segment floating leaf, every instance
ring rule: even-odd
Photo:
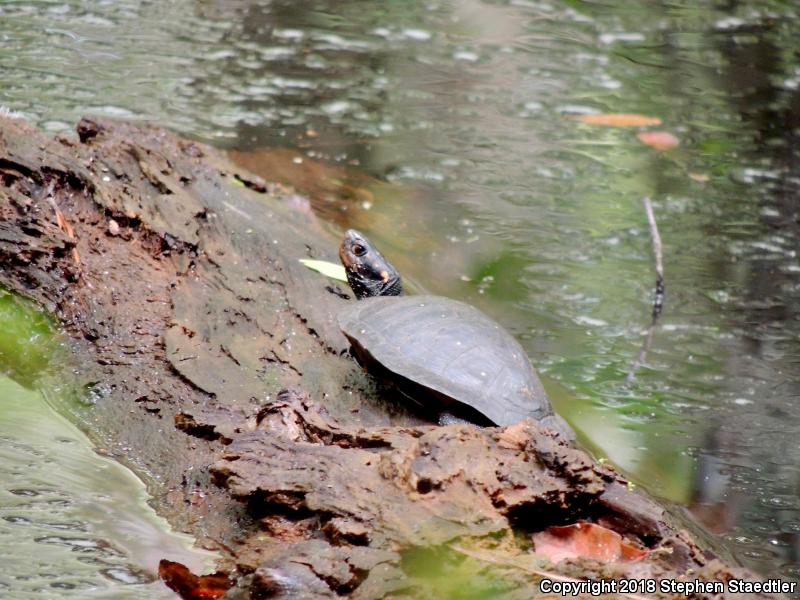
[[[661,119],[637,114],[609,113],[603,114],[592,114],[580,115],[574,118],[584,123],[603,126],[622,127],[639,127],[660,125],[662,123]]]
[[[621,535],[614,531],[596,524],[585,522],[580,522],[572,525],[560,527],[552,527],[533,535],[536,552],[545,556],[554,564],[570,558],[590,558],[604,563],[621,562],[631,562],[639,560],[646,556],[649,552],[643,549],[638,548],[623,539]]]
[[[644,144],[649,146],[659,151],[664,151],[672,149],[678,146],[680,142],[678,138],[672,134],[664,131],[646,131],[637,133],[637,138]]]
[[[299,259],[301,263],[307,267],[333,279],[347,283],[347,279],[344,267],[341,265],[325,261],[306,259]]]
[[[690,173],[688,174],[691,180],[701,183],[703,183],[709,181],[709,176],[705,174],[699,173]]]

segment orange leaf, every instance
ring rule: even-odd
[[[694,181],[699,182],[701,183],[706,182],[709,180],[709,176],[705,174],[699,173],[688,173],[689,177]]]
[[[644,144],[649,146],[659,151],[664,151],[669,150],[678,146],[680,142],[678,138],[669,132],[661,131],[646,131],[637,133],[637,138]]]
[[[533,535],[536,552],[544,555],[554,564],[570,558],[590,558],[604,563],[621,562],[631,562],[639,560],[647,555],[649,551],[638,548],[627,542],[616,532],[596,524],[585,522],[580,522],[572,525],[560,527],[551,527],[544,531]]]
[[[55,211],[57,223],[59,227],[69,238],[74,239],[75,237],[74,230],[66,219],[61,211],[55,206]]]
[[[195,576],[187,567],[179,563],[163,559],[159,563],[158,575],[167,586],[174,591],[184,600],[214,600],[223,596],[232,585],[227,573],[219,572],[208,575]]]
[[[659,125],[663,122],[658,118],[635,114],[621,114],[607,113],[605,114],[590,114],[577,116],[575,119],[588,124],[605,126],[620,127],[638,127]]]
[[[58,227],[71,239],[75,239],[75,233],[73,228],[71,225],[66,219],[63,214],[51,198],[51,202],[54,208]],[[76,264],[80,264],[80,255],[77,248],[73,247],[71,253]]]

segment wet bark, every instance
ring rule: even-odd
[[[621,476],[534,422],[484,429],[461,425],[435,427],[384,398],[347,353],[347,343],[335,325],[335,314],[348,300],[345,292],[298,263],[300,257],[335,259],[336,239],[290,193],[244,172],[214,150],[153,127],[85,118],[78,126],[78,137],[49,139],[21,121],[0,120],[0,283],[33,299],[57,316],[81,360],[78,379],[94,402],[83,423],[107,452],[132,466],[147,481],[161,511],[175,524],[222,554],[220,567],[232,574],[231,598],[303,597],[426,598],[441,594],[441,581],[462,577],[467,588],[485,589],[494,597],[529,598],[540,594],[537,585],[545,572],[565,577],[661,577],[720,581],[748,575],[721,562],[651,500],[630,490]],[[581,519],[602,522],[652,552],[642,562],[605,565],[583,559],[553,566],[531,549],[530,533]]]

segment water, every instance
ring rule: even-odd
[[[74,425],[54,411],[45,399],[45,395],[55,402],[66,402],[66,390],[47,384],[44,375],[48,360],[58,354],[58,345],[45,319],[25,304],[0,291],[0,329],[4,334],[0,346],[0,555],[4,556],[0,577],[0,597],[16,600],[47,600],[67,597],[101,599],[176,598],[175,594],[156,578],[158,563],[163,558],[185,563],[202,572],[212,565],[213,554],[191,548],[193,539],[177,533],[147,505],[148,496],[143,483],[118,463],[95,453],[89,441]],[[14,381],[10,376],[33,385],[29,389]]]
[[[689,505],[729,542],[743,561],[762,572],[797,576],[796,547],[800,530],[798,356],[800,266],[797,258],[798,128],[800,121],[800,71],[797,66],[798,8],[791,2],[630,1],[624,3],[451,0],[422,2],[316,1],[306,2],[73,2],[7,2],[0,5],[0,42],[4,80],[0,102],[55,132],[69,129],[86,112],[158,121],[193,136],[231,148],[283,147],[257,156],[271,171],[309,193],[318,212],[335,224],[363,228],[406,275],[429,290],[474,302],[501,321],[525,344],[557,405],[592,447],[652,492]],[[664,243],[667,295],[665,310],[643,363],[626,383],[647,334],[654,279],[650,240],[640,198],[652,196]],[[575,120],[579,115],[609,112],[637,113],[659,118],[681,144],[666,154],[641,144],[634,129],[594,127]]]

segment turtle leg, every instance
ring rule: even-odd
[[[456,424],[477,426],[476,424],[468,420],[458,416],[450,412],[444,411],[439,414],[438,423],[441,426],[451,425]]]
[[[539,419],[539,423],[543,426],[550,429],[563,436],[568,441],[576,441],[576,433],[560,415],[553,414]]]

